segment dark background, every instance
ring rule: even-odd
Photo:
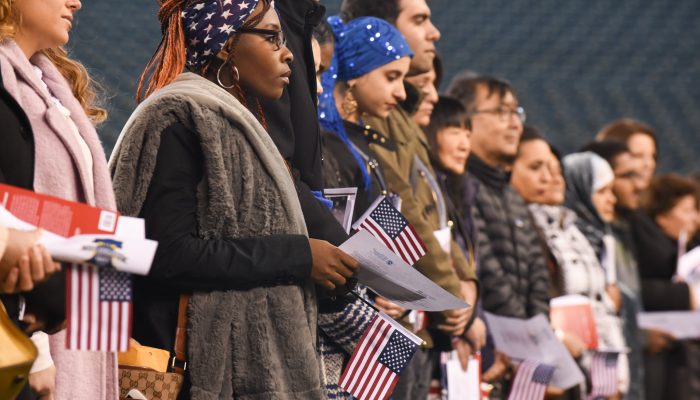
[[[446,67],[446,77],[443,89],[456,72],[467,69],[508,79],[514,84],[521,102],[528,112],[528,122],[537,126],[557,145],[568,153],[591,140],[597,131],[608,122],[619,117],[633,117],[649,123],[655,128],[660,140],[659,164],[662,171],[694,172],[700,170],[700,43],[700,0],[681,0],[673,2],[559,0],[487,0],[430,0],[435,24],[443,33],[438,45]],[[134,95],[138,77],[160,39],[160,28],[156,17],[157,5],[156,0],[100,0],[84,2],[69,46],[74,57],[82,61],[105,88],[104,102],[110,113],[110,119],[98,130],[109,155],[120,130],[135,107]],[[332,14],[337,12],[340,0],[322,0]]]

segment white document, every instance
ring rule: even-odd
[[[352,224],[352,220],[357,193],[357,187],[347,187],[345,188],[328,188],[323,190],[323,196],[334,203],[331,209],[332,213],[338,222],[344,227],[345,230],[349,235]]]
[[[471,356],[468,365],[467,371],[463,370],[455,350],[454,350],[446,364],[448,392],[447,400],[481,400],[480,381],[479,377],[480,369],[479,361]]]
[[[448,254],[451,254],[451,250],[452,234],[450,226],[445,228],[437,230],[432,233],[439,243],[441,248]]]
[[[550,384],[561,389],[568,389],[584,381],[584,377],[576,363],[564,346],[556,337],[545,316],[540,314],[527,320],[497,316],[489,312],[485,313],[489,332],[493,337],[496,349],[514,359],[522,360],[526,359],[555,366],[555,371]]]
[[[369,287],[378,294],[407,309],[415,309],[429,311],[442,311],[469,307],[470,305],[459,299],[436,284],[409,265],[368,232],[361,230],[344,243],[339,248],[357,260],[362,265],[357,274],[358,281]]]
[[[603,243],[605,250],[605,255],[603,265],[605,271],[606,277],[606,283],[610,285],[617,282],[616,257],[616,240],[614,236],[608,234],[603,236]]]
[[[638,315],[638,323],[641,329],[651,329],[663,331],[668,333],[680,340],[685,339],[700,339],[700,311],[671,311],[667,312],[643,312]]]
[[[112,266],[119,271],[142,275],[148,275],[157,247],[157,242],[145,238],[145,225],[142,219],[127,217],[120,217],[114,234],[101,234],[77,235],[65,238],[43,229],[39,242],[44,245],[54,260],[71,263],[89,263],[101,266]],[[0,205],[0,224],[6,227],[24,231],[37,229],[36,227],[19,219]]]
[[[692,283],[700,281],[700,246],[697,246],[679,258],[677,268],[676,277],[685,282]]]

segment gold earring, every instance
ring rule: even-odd
[[[345,93],[341,107],[346,115],[349,116],[353,115],[357,112],[358,104],[352,93],[353,88],[351,85]]]

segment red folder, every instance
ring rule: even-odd
[[[21,220],[48,231],[64,237],[68,237],[78,234],[111,234],[115,232],[119,216],[117,212],[109,211],[94,207],[85,204],[69,201],[4,184],[0,184],[0,202],[8,211]]]
[[[586,298],[582,296],[563,296],[551,300],[550,315],[551,324],[554,329],[558,329],[568,334],[574,335],[584,342],[588,349],[598,349],[598,342],[597,331],[593,314],[593,310],[590,301]]]

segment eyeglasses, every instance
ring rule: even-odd
[[[264,29],[252,28],[240,28],[236,30],[236,33],[243,33],[256,34],[264,36],[266,40],[270,43],[274,45],[274,50],[279,51],[282,47],[286,45],[287,41],[285,36],[282,31]]]
[[[509,121],[510,117],[514,115],[522,122],[520,123],[526,123],[527,115],[523,107],[510,108],[505,106],[502,106],[491,109],[477,110],[471,113],[471,115],[479,114],[484,113],[497,115],[496,116],[503,122]]]

